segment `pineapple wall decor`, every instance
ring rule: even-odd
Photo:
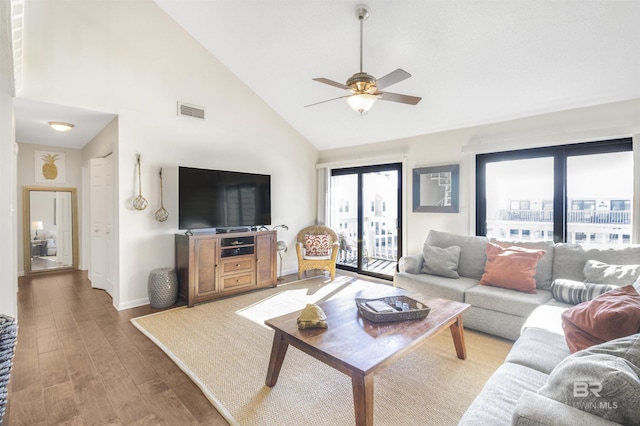
[[[65,153],[48,151],[35,151],[35,181],[41,183],[60,183],[65,182],[66,176],[66,158]]]

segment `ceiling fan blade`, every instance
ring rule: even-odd
[[[351,88],[350,87],[338,82],[324,78],[314,78],[313,80],[336,87],[349,90]]]
[[[420,102],[422,98],[413,96],[406,95],[387,92],[378,92],[375,94],[382,95],[378,98],[381,100],[396,102],[408,104],[415,105]]]
[[[397,83],[411,77],[411,74],[401,69],[396,69],[396,70],[382,77],[376,81],[376,86],[379,90]]]
[[[345,95],[343,96],[342,96],[326,100],[322,101],[307,105],[304,106],[305,108],[332,101],[339,99],[345,98],[353,95]]]

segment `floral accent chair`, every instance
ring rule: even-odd
[[[339,249],[339,242],[337,234],[331,228],[324,226],[317,225],[307,227],[301,230],[297,235],[296,249],[298,260],[298,279],[302,279],[302,273],[308,270],[317,269],[321,269],[329,272],[331,280],[335,279],[336,262]]]

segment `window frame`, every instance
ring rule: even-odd
[[[475,233],[479,236],[486,236],[486,164],[496,162],[531,159],[543,157],[552,157],[554,165],[553,202],[553,242],[565,242],[567,237],[567,224],[568,200],[566,196],[567,174],[567,158],[572,156],[589,155],[633,151],[632,140],[631,136],[617,139],[535,148],[480,154],[476,154],[476,208]]]

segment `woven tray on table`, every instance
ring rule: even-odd
[[[2,424],[2,420],[5,410],[6,400],[7,402],[9,376],[13,359],[17,334],[17,325],[14,318],[4,315],[0,315],[0,424]]]
[[[430,311],[430,308],[421,302],[406,296],[391,296],[375,299],[370,299],[356,298],[355,300],[358,311],[364,318],[373,322],[384,322],[421,319],[426,317]],[[377,302],[381,301],[395,310],[391,312],[377,312],[367,305],[368,302]],[[409,309],[404,311],[396,307],[397,301],[401,304],[407,304]]]

